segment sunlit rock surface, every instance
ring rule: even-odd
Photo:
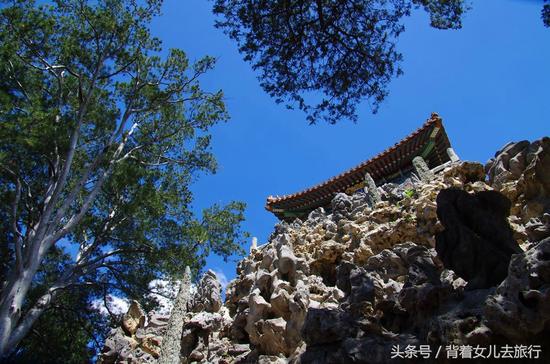
[[[381,201],[374,201],[364,193],[336,195],[328,212],[321,208],[312,211],[306,221],[278,224],[267,243],[256,248],[237,265],[237,278],[227,286],[225,304],[221,303],[220,286],[212,272],[206,272],[188,308],[181,340],[181,363],[387,363],[393,348],[410,346],[483,345],[545,344],[550,340],[550,138],[532,142],[508,143],[484,168],[480,163],[456,161],[426,182],[408,178],[402,185],[388,184],[379,187]],[[154,362],[168,317],[149,314],[144,323],[134,306],[126,316],[121,329],[112,330],[99,361],[103,363],[127,363]],[[420,357],[405,362],[431,362]]]

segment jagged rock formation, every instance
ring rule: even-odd
[[[227,287],[226,302],[222,307],[217,283],[213,273],[208,273],[201,281],[184,320],[180,355],[183,363],[387,363],[393,348],[424,345],[428,348],[451,345],[543,344],[550,338],[550,140],[546,138],[533,143],[523,142],[505,146],[485,168],[477,163],[456,161],[426,181],[406,180],[400,185],[387,184],[378,188],[382,201],[374,203],[364,192],[353,195],[338,194],[333,200],[330,213],[320,208],[311,212],[306,220],[277,224],[267,244],[252,249],[251,254],[240,262],[237,269],[238,277]],[[115,330],[107,341],[102,361],[126,363],[153,361],[165,325],[155,326],[151,315],[133,334],[121,329]],[[145,334],[150,334],[151,349],[144,349]],[[429,362],[420,356],[415,361]]]
[[[507,196],[512,201],[511,214],[514,218],[512,222],[518,225],[519,231],[523,234],[520,238],[524,240],[539,241],[550,234],[550,137],[545,137],[532,143],[525,141],[507,144],[502,150],[496,153],[494,158],[489,161],[485,167],[490,183],[493,187]]]
[[[112,329],[105,343],[104,348],[99,358],[98,363],[108,364],[113,363],[128,363],[132,362],[149,363],[154,363],[158,357],[159,353],[158,349],[160,345],[169,317],[156,315],[155,313],[150,313],[147,318],[137,301],[133,301],[127,313],[123,316],[122,323],[122,328]]]
[[[236,356],[250,351],[247,346],[232,343],[222,332],[229,330],[231,319],[228,315],[227,309],[222,306],[221,293],[221,287],[214,272],[208,270],[198,284],[195,293],[189,293],[189,273],[187,273],[177,298],[170,317],[151,312],[145,317],[138,303],[134,301],[128,312],[123,318],[122,327],[129,326],[126,322],[137,323],[134,330],[128,331],[121,328],[112,330],[98,361],[103,364],[116,363],[156,363],[162,360],[166,362],[190,362],[194,361],[213,362],[209,359],[229,354]],[[165,349],[167,353],[162,353],[163,340],[174,338],[174,333],[170,331],[177,331],[178,338],[176,343],[172,343]],[[179,348],[175,360],[172,352],[174,347]],[[174,325],[174,321],[182,322],[178,331]]]
[[[507,220],[510,208],[510,201],[501,193],[494,191],[482,191],[471,194],[459,189],[447,189],[441,191],[437,198],[437,210],[438,218],[445,227],[444,231],[436,234],[436,251],[446,267],[450,268],[461,277],[468,281],[468,288],[487,288],[497,285],[506,277],[511,256],[521,252],[521,248],[513,238],[513,234]]]

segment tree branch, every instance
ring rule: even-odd
[[[38,227],[33,240],[34,245],[33,250],[33,260],[40,260],[40,258],[47,249],[44,248],[44,245],[39,243],[43,240],[43,234],[45,234],[50,226],[49,224],[52,213],[62,191],[66,185],[80,134],[80,130],[83,120],[85,114],[93,92],[97,78],[104,61],[103,53],[98,60],[95,71],[88,87],[84,101],[80,106],[78,111],[76,124],[70,139],[69,149],[59,177],[55,183],[55,187],[52,193],[46,196],[44,204],[44,211],[38,223]],[[52,244],[45,244],[48,249]]]
[[[16,264],[16,268],[18,273],[22,273],[23,269],[22,246],[22,241],[23,237],[17,225],[18,206],[21,196],[21,183],[19,178],[16,178],[16,189],[14,199],[12,203],[12,221],[11,225],[12,231],[14,235],[15,244]]]
[[[53,244],[72,230],[80,221],[87,212],[98,194],[107,178],[110,174],[115,164],[118,157],[121,153],[127,141],[137,126],[136,122],[132,127],[120,143],[117,149],[114,153],[109,165],[99,177],[97,181],[93,187],[91,192],[89,193],[81,207],[79,212],[75,213],[63,227],[55,233],[51,234],[42,248],[46,251]]]
[[[92,266],[93,268],[93,265],[101,262],[100,266],[101,265],[103,260],[107,258],[118,254],[125,253],[136,253],[140,252],[145,253],[148,251],[145,249],[115,249],[100,256],[95,258],[92,260],[77,264],[74,268],[76,268],[73,270],[80,269],[81,269],[85,267]]]

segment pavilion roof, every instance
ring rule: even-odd
[[[377,185],[384,181],[388,181],[412,169],[412,159],[417,156],[422,156],[426,161],[429,167],[433,168],[450,160],[446,151],[451,145],[442,123],[442,120],[437,113],[432,113],[431,117],[426,121],[424,125],[388,149],[352,168],[315,186],[293,194],[281,196],[271,196],[267,197],[266,210],[273,212],[279,219],[291,220],[297,217],[304,218],[317,207],[328,206],[335,195],[340,192],[351,193],[363,187],[365,174],[369,172]]]

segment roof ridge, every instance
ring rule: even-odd
[[[271,210],[271,204],[287,200],[319,189],[339,179],[343,178],[364,167],[371,162],[388,154],[403,144],[417,135],[428,127],[434,124],[441,124],[442,120],[438,113],[432,111],[430,118],[427,119],[423,125],[412,132],[390,147],[370,158],[353,167],[348,169],[341,173],[315,185],[300,191],[294,193],[281,196],[268,196],[266,206],[266,210]]]

